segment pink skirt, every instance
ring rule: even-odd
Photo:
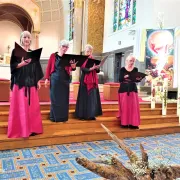
[[[19,138],[23,137],[24,138],[28,137],[33,133],[41,134],[43,132],[42,121],[41,115],[40,108],[38,93],[37,89],[35,87],[31,87],[30,90],[30,105],[29,102],[29,98],[28,94],[26,98],[25,93],[25,87],[21,88],[21,89],[16,85],[14,85],[10,95],[10,103],[11,101],[10,107],[8,123],[8,138]]]
[[[127,126],[125,125],[139,126],[140,124],[140,110],[139,103],[138,94],[134,92],[130,92],[128,97],[128,95],[126,91],[125,93],[120,93],[118,94],[119,100],[119,118],[121,122],[121,125]]]

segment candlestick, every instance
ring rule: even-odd
[[[155,89],[155,80],[152,79],[151,86],[151,109],[155,109],[155,92],[156,94]]]

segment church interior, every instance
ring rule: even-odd
[[[98,171],[99,165],[90,167],[77,162],[77,157],[86,158],[88,163],[95,162],[98,158],[107,160],[109,156],[115,157],[128,169],[133,169],[137,177],[132,177],[136,180],[138,176],[132,166],[130,167],[126,149],[116,141],[116,137],[123,141],[130,150],[140,156],[142,152],[147,152],[149,161],[153,169],[161,165],[169,167],[175,164],[180,173],[180,79],[180,31],[179,12],[180,0],[174,0],[94,0],[0,0],[0,179],[17,179],[26,180],[30,179],[67,180],[86,180],[122,179],[108,176]],[[84,55],[86,43],[92,45],[94,59],[101,60],[108,55],[107,59],[98,74],[98,85],[102,110],[102,115],[97,117],[95,121],[81,121],[74,116],[80,83],[81,71],[79,67],[72,71],[69,93],[69,121],[57,123],[50,121],[49,117],[51,104],[50,97],[50,83],[46,88],[44,84],[45,79],[40,79],[41,87],[38,91],[43,128],[43,134],[22,138],[8,138],[7,134],[10,103],[10,90],[11,76],[10,61],[15,42],[20,43],[20,35],[22,31],[29,31],[32,35],[31,49],[43,48],[40,59],[40,63],[44,74],[51,54],[58,51],[60,41],[66,39],[69,43],[68,54]],[[118,97],[120,69],[126,65],[126,58],[132,53],[136,58],[135,65],[139,72],[145,73],[147,77],[137,84],[138,96],[140,111],[140,122],[139,129],[122,128],[118,119],[119,115]],[[172,180],[180,177],[177,172]],[[151,176],[143,179],[155,179]],[[108,134],[103,125],[109,129]],[[140,148],[142,144],[145,151]]]

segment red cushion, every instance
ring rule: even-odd
[[[0,81],[11,81],[9,79],[1,78],[0,77]]]
[[[120,85],[120,83],[110,82],[103,84],[105,85],[118,86]]]

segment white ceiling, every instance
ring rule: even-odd
[[[63,11],[62,0],[35,0],[38,5],[40,6],[41,16],[41,20],[42,22],[46,22],[59,21],[63,16]]]

